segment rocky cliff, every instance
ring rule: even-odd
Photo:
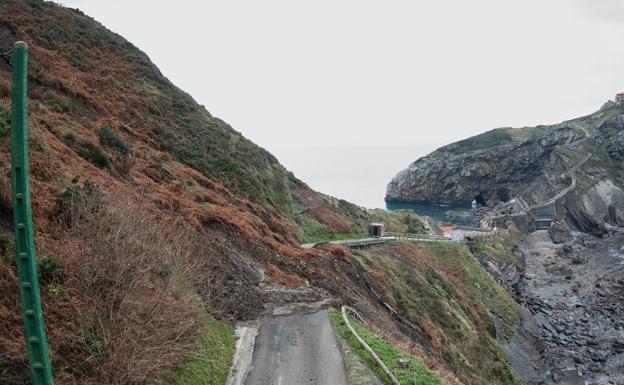
[[[624,105],[609,102],[594,114],[553,125],[521,128],[500,128],[445,146],[416,161],[395,176],[387,186],[386,202],[418,202],[463,203],[475,200],[484,206],[493,207],[505,202],[512,202],[516,209],[551,198],[571,183],[569,171],[591,153],[589,160],[575,171],[577,181],[576,190],[582,210],[596,220],[614,224],[621,220],[621,213],[624,208],[624,155]]]

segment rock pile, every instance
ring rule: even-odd
[[[544,348],[540,364],[542,373],[536,383],[553,384],[624,384],[624,278],[624,266],[618,256],[624,240],[624,234],[618,234],[610,239],[590,242],[586,240],[557,247],[547,239],[541,239],[532,245],[525,245],[525,252],[530,253],[525,278],[520,287],[518,298],[522,305],[529,309],[538,325]]]

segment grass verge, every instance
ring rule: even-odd
[[[198,340],[194,356],[185,362],[182,367],[177,370],[174,384],[179,385],[223,385],[226,381],[234,352],[236,339],[232,326],[218,321],[211,316],[206,315],[203,328],[203,332]]]
[[[441,385],[442,382],[439,376],[425,365],[418,357],[411,355],[399,349],[355,320],[350,320],[351,324],[356,331],[374,351],[378,354],[380,358],[396,376],[399,381],[402,385]],[[359,343],[348,329],[339,311],[330,307],[329,312],[331,321],[336,328],[343,339],[345,339],[351,348],[375,373],[385,384],[392,385],[386,374],[381,370],[372,357]],[[410,369],[398,369],[398,359],[408,359],[410,362]]]

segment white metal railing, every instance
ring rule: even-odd
[[[372,356],[374,360],[380,367],[388,377],[394,385],[401,385],[398,380],[385,364],[373,350],[358,334],[352,326],[349,321],[346,313],[347,310],[356,316],[359,320],[363,322],[362,317],[353,308],[343,305],[341,309],[342,317],[346,325],[349,330],[364,349]]]

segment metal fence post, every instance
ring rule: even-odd
[[[11,145],[12,171],[13,214],[15,237],[17,266],[19,282],[19,292],[27,349],[31,372],[31,384],[36,385],[53,385],[53,379],[44,324],[37,274],[33,229],[29,177],[28,145],[27,75],[28,47],[26,42],[15,42],[13,53],[12,104]]]

